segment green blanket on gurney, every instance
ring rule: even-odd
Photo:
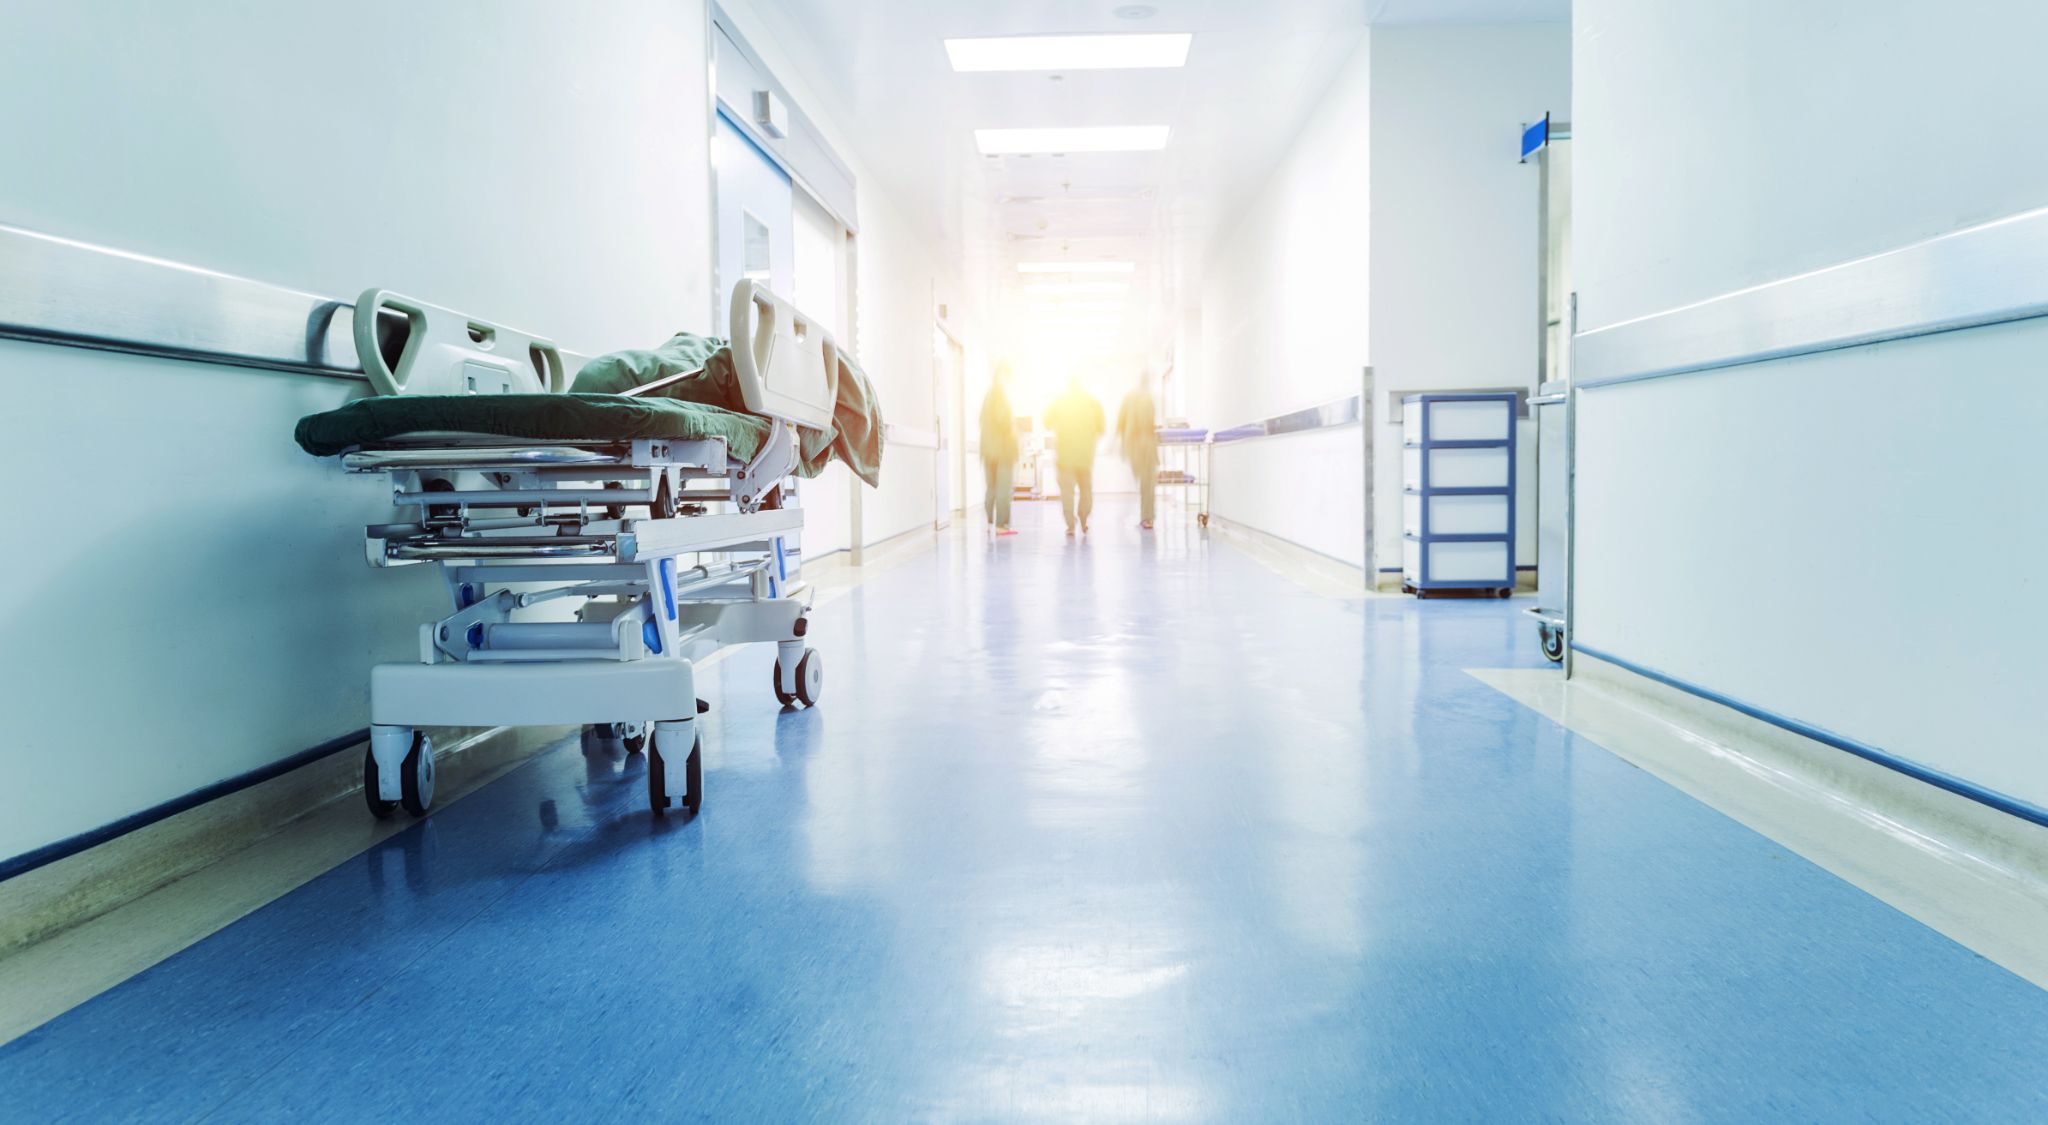
[[[725,341],[683,333],[654,350],[615,352],[585,364],[567,394],[370,396],[299,421],[294,437],[307,453],[323,456],[421,431],[481,433],[530,440],[725,439],[731,456],[750,461],[770,433],[770,420],[744,411]],[[800,475],[815,476],[836,456],[869,485],[877,485],[883,448],[881,415],[870,383],[848,368],[839,384],[832,431],[799,428]],[[676,374],[684,377],[641,395],[629,397],[621,393]]]

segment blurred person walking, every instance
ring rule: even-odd
[[[1065,389],[1047,410],[1046,421],[1056,436],[1056,465],[1061,504],[1067,535],[1074,535],[1077,523],[1082,534],[1086,535],[1093,502],[1093,468],[1097,445],[1105,430],[1105,417],[1101,404],[1082,385],[1078,377],[1069,376]]]
[[[981,408],[979,450],[983,464],[986,485],[984,503],[985,516],[994,534],[1001,537],[1017,533],[1011,528],[1014,468],[1020,452],[1014,412],[1007,396],[1010,369],[1008,363],[999,363],[994,369],[990,386]]]
[[[1134,474],[1140,499],[1140,528],[1149,530],[1154,527],[1156,515],[1156,495],[1158,475],[1158,436],[1155,401],[1149,389],[1151,374],[1146,371],[1121,403],[1116,424],[1119,445]]]

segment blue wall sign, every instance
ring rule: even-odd
[[[1547,112],[1543,119],[1536,123],[1526,126],[1522,133],[1520,157],[1521,162],[1526,163],[1531,156],[1546,146],[1549,140],[1549,132],[1550,118]]]

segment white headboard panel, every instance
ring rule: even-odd
[[[369,381],[379,395],[416,394],[441,395],[527,393],[557,393],[566,389],[568,382],[563,358],[553,341],[381,289],[365,290],[355,305],[353,324],[358,355]],[[392,327],[382,322],[385,313],[403,316],[403,333],[387,341],[379,330]],[[396,359],[386,357],[385,344],[395,345]]]
[[[833,422],[839,367],[838,351],[829,333],[786,302],[752,280],[743,280],[735,287],[732,299],[730,335],[735,370],[742,398],[749,411],[814,429],[829,429]]]

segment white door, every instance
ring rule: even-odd
[[[796,269],[792,181],[749,137],[720,110],[713,145],[716,193],[717,224],[716,333],[723,336],[733,287],[742,279],[761,281],[778,294],[787,297],[794,292]]]
[[[954,403],[958,398],[960,371],[959,346],[936,323],[933,330],[933,429],[937,446],[934,451],[933,476],[934,528],[944,528],[950,525],[956,493],[951,459],[960,439],[953,432]]]

